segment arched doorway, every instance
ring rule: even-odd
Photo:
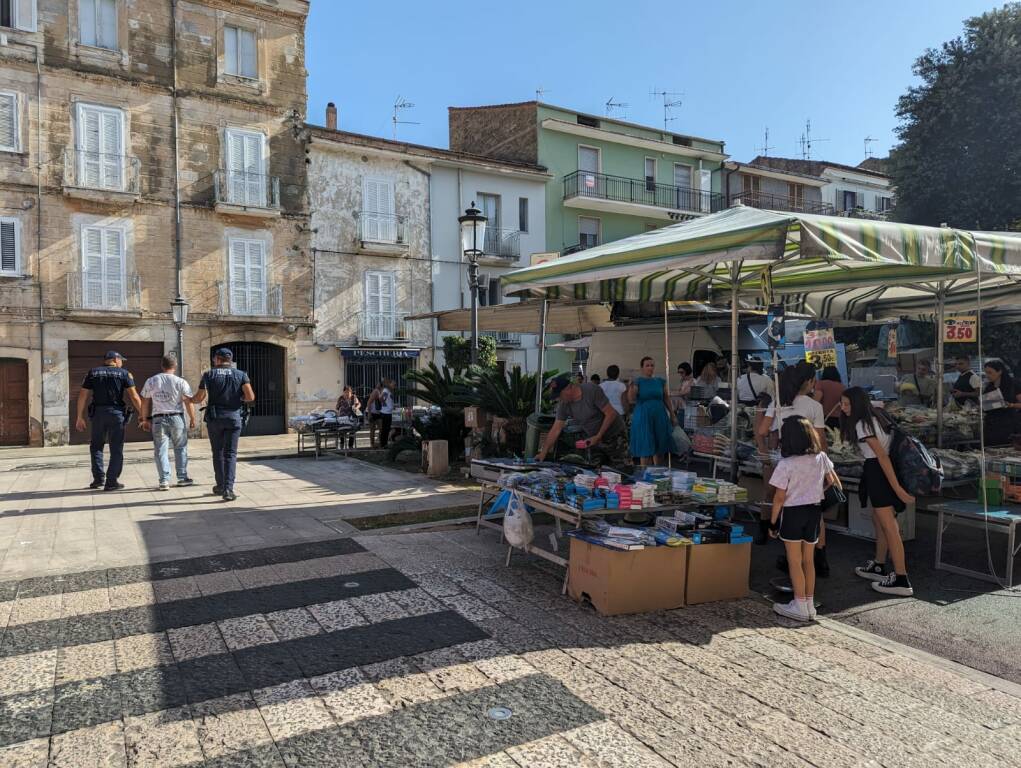
[[[247,373],[252,383],[256,398],[244,435],[262,435],[281,434],[286,432],[285,351],[283,347],[263,342],[228,341],[210,348],[210,357],[215,349],[225,347],[231,350],[237,368]]]
[[[29,444],[29,425],[28,364],[25,359],[0,358],[0,446],[21,446]]]

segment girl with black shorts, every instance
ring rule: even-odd
[[[832,462],[822,449],[817,431],[809,420],[799,414],[784,418],[780,431],[781,458],[773,471],[768,483],[775,488],[771,519],[771,535],[777,536],[784,542],[794,597],[789,603],[775,603],[773,607],[776,614],[799,621],[810,621],[816,618],[814,595],[816,573],[814,551],[820,536],[822,513],[821,504],[827,487],[839,484]]]
[[[848,442],[857,443],[865,459],[858,495],[862,506],[872,506],[876,540],[875,557],[855,569],[856,575],[872,581],[872,588],[879,593],[895,596],[913,596],[913,589],[907,576],[903,544],[896,516],[915,500],[900,484],[888,453],[892,438],[891,423],[887,415],[873,408],[868,394],[860,386],[846,389],[841,398],[841,433]],[[893,563],[893,571],[888,571],[886,565],[888,553]]]

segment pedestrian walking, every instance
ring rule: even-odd
[[[628,396],[633,409],[630,433],[630,450],[633,457],[639,459],[642,465],[665,463],[666,456],[673,452],[671,424],[677,426],[677,420],[672,408],[669,390],[664,379],[654,376],[655,364],[651,357],[643,357],[640,362],[641,375],[634,380],[629,387]]]
[[[394,407],[393,394],[394,382],[390,380],[382,380],[379,401],[380,425],[380,444],[383,449],[387,448],[391,432]]]
[[[177,361],[174,356],[168,355],[162,358],[161,365],[162,372],[149,378],[144,384],[141,392],[142,404],[140,423],[141,428],[152,433],[159,491],[169,490],[170,480],[169,446],[173,447],[177,486],[191,486],[194,481],[188,476],[188,430],[195,428],[196,422],[194,405],[191,401],[193,391],[186,380],[176,375]]]
[[[794,597],[789,603],[774,603],[774,611],[781,616],[801,621],[810,621],[816,618],[814,596],[816,576],[815,565],[815,548],[820,536],[822,515],[821,503],[827,487],[840,484],[832,462],[823,450],[813,424],[803,416],[793,415],[784,420],[780,433],[781,458],[770,477],[769,484],[775,489],[771,514],[771,535],[779,537],[784,543]]]
[[[214,351],[214,367],[203,374],[193,401],[196,405],[209,400],[204,414],[212,450],[215,484],[212,490],[214,494],[222,495],[223,501],[233,501],[237,498],[234,491],[238,445],[242,426],[242,410],[244,404],[254,402],[255,396],[248,374],[233,367],[233,352],[225,347]]]
[[[369,426],[370,448],[376,448],[376,435],[381,423],[381,415],[380,411],[381,403],[381,396],[384,388],[384,384],[381,380],[373,389],[370,393],[365,404],[365,410],[368,414]]]
[[[90,456],[93,481],[89,487],[93,489],[118,490],[125,486],[118,481],[123,467],[124,431],[129,415],[125,401],[126,395],[136,413],[141,413],[141,402],[131,373],[123,368],[124,358],[118,351],[108,351],[105,355],[103,365],[90,370],[83,381],[78,397],[76,427],[78,432],[86,431],[86,412],[91,422]],[[110,454],[109,463],[104,473],[103,450],[108,443]]]

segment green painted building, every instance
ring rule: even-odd
[[[564,254],[726,208],[722,165],[726,157],[723,142],[674,133],[610,118],[581,113],[533,101],[524,103],[449,109],[450,149],[472,154],[545,166],[553,175],[546,189],[546,249]]]

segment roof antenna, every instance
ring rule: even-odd
[[[543,98],[546,93],[551,92],[540,85],[540,86],[535,89],[536,101],[543,101]]]
[[[674,92],[665,90],[656,92],[655,87],[650,93],[651,98],[659,98],[662,100],[664,116],[664,130],[668,130],[668,124],[677,119],[671,111],[675,108],[679,108],[682,104],[682,99],[673,97],[680,97],[684,95],[683,92]]]
[[[767,125],[764,130],[764,141],[762,147],[757,148],[760,155],[764,157],[769,157],[769,151],[775,148],[775,147],[769,145],[769,129]]]
[[[414,108],[415,104],[405,100],[398,94],[393,106],[392,122],[393,126],[393,140],[397,141],[397,126],[403,124],[408,124],[419,125],[420,122],[399,120],[400,111],[408,109]]]
[[[624,110],[631,106],[627,103],[614,101],[612,95],[605,104],[606,114],[607,117],[611,117],[614,109]],[[627,114],[624,113],[618,116],[623,119],[627,119]]]
[[[812,145],[814,141],[816,143],[829,141],[829,139],[812,138],[811,131],[811,123],[810,119],[806,119],[805,129],[800,138],[799,143],[801,147],[802,159],[807,160],[812,159]]]
[[[873,154],[869,145],[878,141],[870,136],[866,136],[864,140],[865,154],[866,159],[873,157]]]

